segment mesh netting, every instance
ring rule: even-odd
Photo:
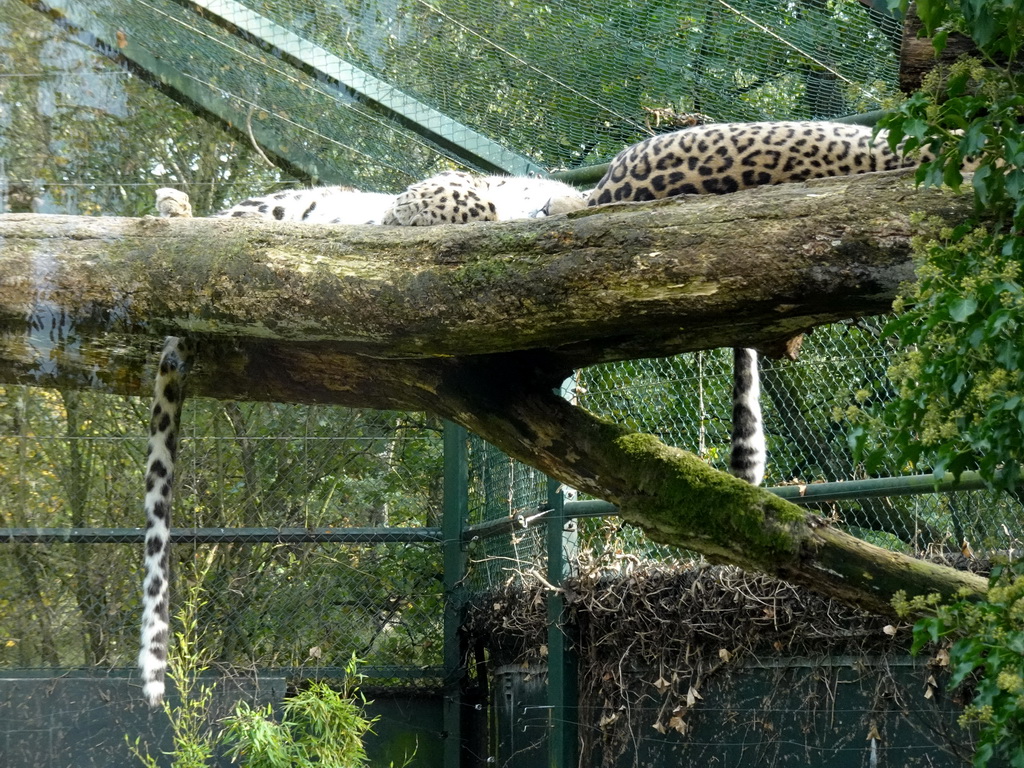
[[[529,525],[526,521],[547,507],[547,478],[541,472],[509,457],[480,439],[474,437],[470,442],[469,464],[470,470],[470,492],[469,523],[473,524],[512,519],[519,521],[509,535],[482,538],[472,542],[469,552],[471,578],[469,584],[473,590],[484,590],[493,585],[520,584],[533,578],[526,571],[543,566],[545,548],[544,523]]]
[[[444,2],[381,0],[184,3],[136,0],[58,0],[50,5],[183,96],[256,141],[305,176],[384,191],[398,189],[451,162],[476,169],[517,173],[576,167],[605,161],[625,146],[648,135],[689,124],[694,113],[716,121],[832,117],[879,108],[893,99],[900,24],[854,0],[781,4],[758,0],[691,0],[633,3]]]
[[[864,479],[864,468],[854,463],[847,438],[850,431],[849,410],[863,404],[868,382],[885,381],[895,342],[880,340],[884,319],[872,318],[820,328],[806,338],[797,362],[779,362],[761,358],[762,399],[768,454],[767,486]],[[581,404],[697,454],[721,470],[727,469],[731,420],[732,359],[728,349],[656,360],[633,361],[586,369],[581,376]],[[1015,545],[1022,515],[1021,501],[1011,496],[981,491],[938,495],[895,495],[816,505],[814,509],[873,542],[922,555],[962,549],[965,540],[977,551],[1004,550]],[[905,475],[908,469],[893,461],[885,468],[890,476]],[[895,390],[876,389],[871,397],[895,396]]]
[[[441,664],[442,556],[434,538],[396,540],[396,532],[432,528],[441,518],[440,422],[417,414],[195,400],[185,406],[185,436],[179,466],[182,480],[175,503],[176,526],[214,529],[224,534],[217,543],[178,542],[174,547],[175,605],[191,584],[199,586],[200,625],[208,628],[204,646],[213,661],[254,668],[296,668],[310,674],[339,673],[354,652],[374,673],[400,678],[395,669],[429,670]],[[0,391],[0,528],[109,529],[108,538],[127,537],[141,522],[141,484],[148,405],[136,399],[10,388]],[[137,653],[140,547],[138,543],[4,544],[0,582],[7,585],[0,615],[0,666],[12,668],[99,666],[131,666]],[[301,532],[355,529],[358,541],[291,541],[280,535],[281,529]],[[117,435],[130,424],[131,435]]]
[[[869,318],[820,328],[806,338],[797,362],[761,360],[762,397],[768,452],[766,487],[866,479],[864,468],[855,462],[848,444],[849,410],[862,404],[867,382],[885,381],[894,348],[879,338],[884,319]],[[716,350],[660,359],[627,361],[584,369],[577,376],[578,400],[583,407],[694,453],[718,469],[727,470],[731,427],[732,351]],[[807,507],[872,543],[921,556],[943,556],[970,551],[979,556],[1018,547],[1024,510],[1017,496],[978,490],[939,494],[899,494],[898,477],[908,471],[893,460],[886,469],[896,479],[892,494],[813,504]],[[586,519],[579,524],[585,566],[627,570],[640,560],[686,561],[686,552],[650,543],[638,529],[621,526],[616,519]],[[543,524],[482,543],[477,575],[481,584],[502,587],[525,574],[541,572],[544,562]],[[547,502],[540,480],[528,481],[533,470],[504,457],[506,477],[519,477],[536,492],[522,496],[520,503],[493,505],[491,515],[526,514]]]

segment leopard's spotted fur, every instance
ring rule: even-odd
[[[591,194],[589,204],[594,205],[623,201],[653,200],[681,194],[723,194],[754,186],[802,181],[815,178],[856,174],[915,166],[918,160],[890,150],[884,133],[873,139],[871,127],[830,122],[762,122],[706,125],[652,137],[622,151],[611,162],[608,170]]]
[[[385,225],[428,226],[450,223],[461,224],[479,221],[501,221],[549,215],[586,207],[586,197],[573,187],[555,180],[529,177],[489,176],[477,176],[462,172],[446,171],[413,185],[399,195],[391,209],[381,221]]]
[[[381,219],[394,203],[395,195],[360,191],[351,187],[329,186],[279,192],[268,195],[246,199],[214,216],[225,218],[258,218],[318,224],[333,224],[350,225],[379,224]]]
[[[169,636],[169,566],[171,506],[181,407],[184,396],[184,373],[191,355],[188,343],[177,337],[167,337],[160,360],[152,409],[147,453],[145,506],[146,520],[143,595],[143,610],[139,664],[142,675],[144,695],[153,707],[163,700]]]

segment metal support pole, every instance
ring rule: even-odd
[[[578,711],[578,659],[572,631],[565,622],[565,601],[563,593],[553,591],[548,593],[548,705],[549,721],[548,764],[550,768],[576,768],[579,757]],[[547,518],[547,579],[550,584],[558,586],[570,575],[578,546],[576,521],[564,515],[565,488],[556,481],[548,480],[548,502],[552,511]]]
[[[468,520],[468,465],[467,434],[465,429],[453,423],[445,422],[443,443],[444,455],[443,491],[444,495],[442,530],[444,601],[443,627],[444,709],[443,714],[444,736],[444,768],[462,768],[462,701],[461,690],[465,672],[464,663],[465,655],[459,630],[461,625],[464,606],[464,580],[466,572],[466,553],[463,542],[462,532]]]

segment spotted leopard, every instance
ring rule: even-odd
[[[919,160],[890,149],[884,131],[875,138],[871,127],[830,122],[805,121],[710,124],[651,137],[620,152],[611,162],[607,171],[590,195],[589,204],[596,205],[622,201],[654,200],[681,194],[724,194],[755,186],[914,167]]]
[[[884,131],[875,138],[871,127],[830,122],[761,122],[702,125],[651,137],[619,152],[589,197],[589,206],[628,201],[646,201],[687,194],[724,194],[755,186],[804,181],[815,178],[892,170],[916,165],[920,160],[890,149]],[[757,486],[763,480],[767,458],[760,402],[757,351],[737,348],[734,352],[733,429],[729,472]]]
[[[245,218],[325,224],[389,224],[409,226],[503,220],[551,214],[585,206],[586,199],[573,188],[547,179],[471,175],[448,171],[411,186],[402,195],[363,192],[347,187],[326,187],[283,192],[248,199],[213,216],[219,218]],[[165,341],[155,385],[146,468],[145,515],[146,519],[141,646],[138,661],[143,681],[143,694],[151,706],[158,706],[164,697],[169,635],[169,563],[171,500],[185,374],[192,352],[187,340],[169,336]],[[156,206],[161,217],[188,218],[193,213],[187,194],[167,187],[156,191]]]

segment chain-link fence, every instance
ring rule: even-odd
[[[314,674],[337,674],[354,652],[377,675],[400,678],[435,675],[441,659],[440,620],[442,600],[441,561],[438,547],[441,494],[441,423],[418,414],[194,400],[186,408],[179,491],[175,501],[177,525],[191,530],[179,536],[173,555],[180,595],[195,587],[208,659],[245,668],[302,669]],[[0,500],[0,526],[13,531],[0,562],[5,593],[0,634],[0,666],[14,668],[57,667],[130,667],[137,652],[139,568],[140,474],[145,446],[146,404],[134,399],[7,387],[0,398],[0,455],[4,456]],[[127,424],[133,434],[117,435]]]
[[[765,481],[768,486],[859,480],[868,476],[855,461],[849,443],[851,411],[896,396],[894,388],[885,386],[896,342],[882,339],[883,318],[870,318],[818,328],[806,338],[797,362],[760,360],[763,405],[769,465]],[[722,350],[659,360],[621,363],[583,371],[581,404],[658,436],[666,442],[692,451],[722,470],[727,466],[731,417],[731,355]],[[963,550],[965,541],[975,551],[1007,550],[1017,544],[1022,516],[1020,501],[1014,497],[982,491],[919,495],[906,494],[895,479],[888,494],[816,505],[815,510],[873,542],[922,556]],[[893,477],[905,476],[908,469],[893,461],[882,472]]]
[[[855,460],[849,441],[852,413],[896,393],[884,385],[895,349],[893,340],[882,340],[883,318],[866,318],[819,328],[806,338],[797,361],[760,360],[762,401],[768,450],[767,487],[865,480],[869,475]],[[720,470],[727,470],[731,428],[732,356],[729,350],[712,350],[668,358],[630,361],[584,369],[575,375],[575,395],[583,407],[696,454]],[[923,557],[980,557],[1019,548],[1024,511],[1019,497],[980,489],[931,494],[927,486],[905,484],[912,476],[893,460],[875,486],[858,497],[805,504],[808,508],[872,543]],[[549,507],[544,476],[482,444],[474,457],[480,508],[472,522],[514,517],[519,521],[510,534],[481,540],[474,551],[474,584],[483,589],[498,588],[544,572],[544,522],[538,511]],[[624,567],[644,559],[671,561],[688,558],[688,554],[648,542],[640,532],[609,520],[587,520],[579,525],[584,556],[588,561]]]

